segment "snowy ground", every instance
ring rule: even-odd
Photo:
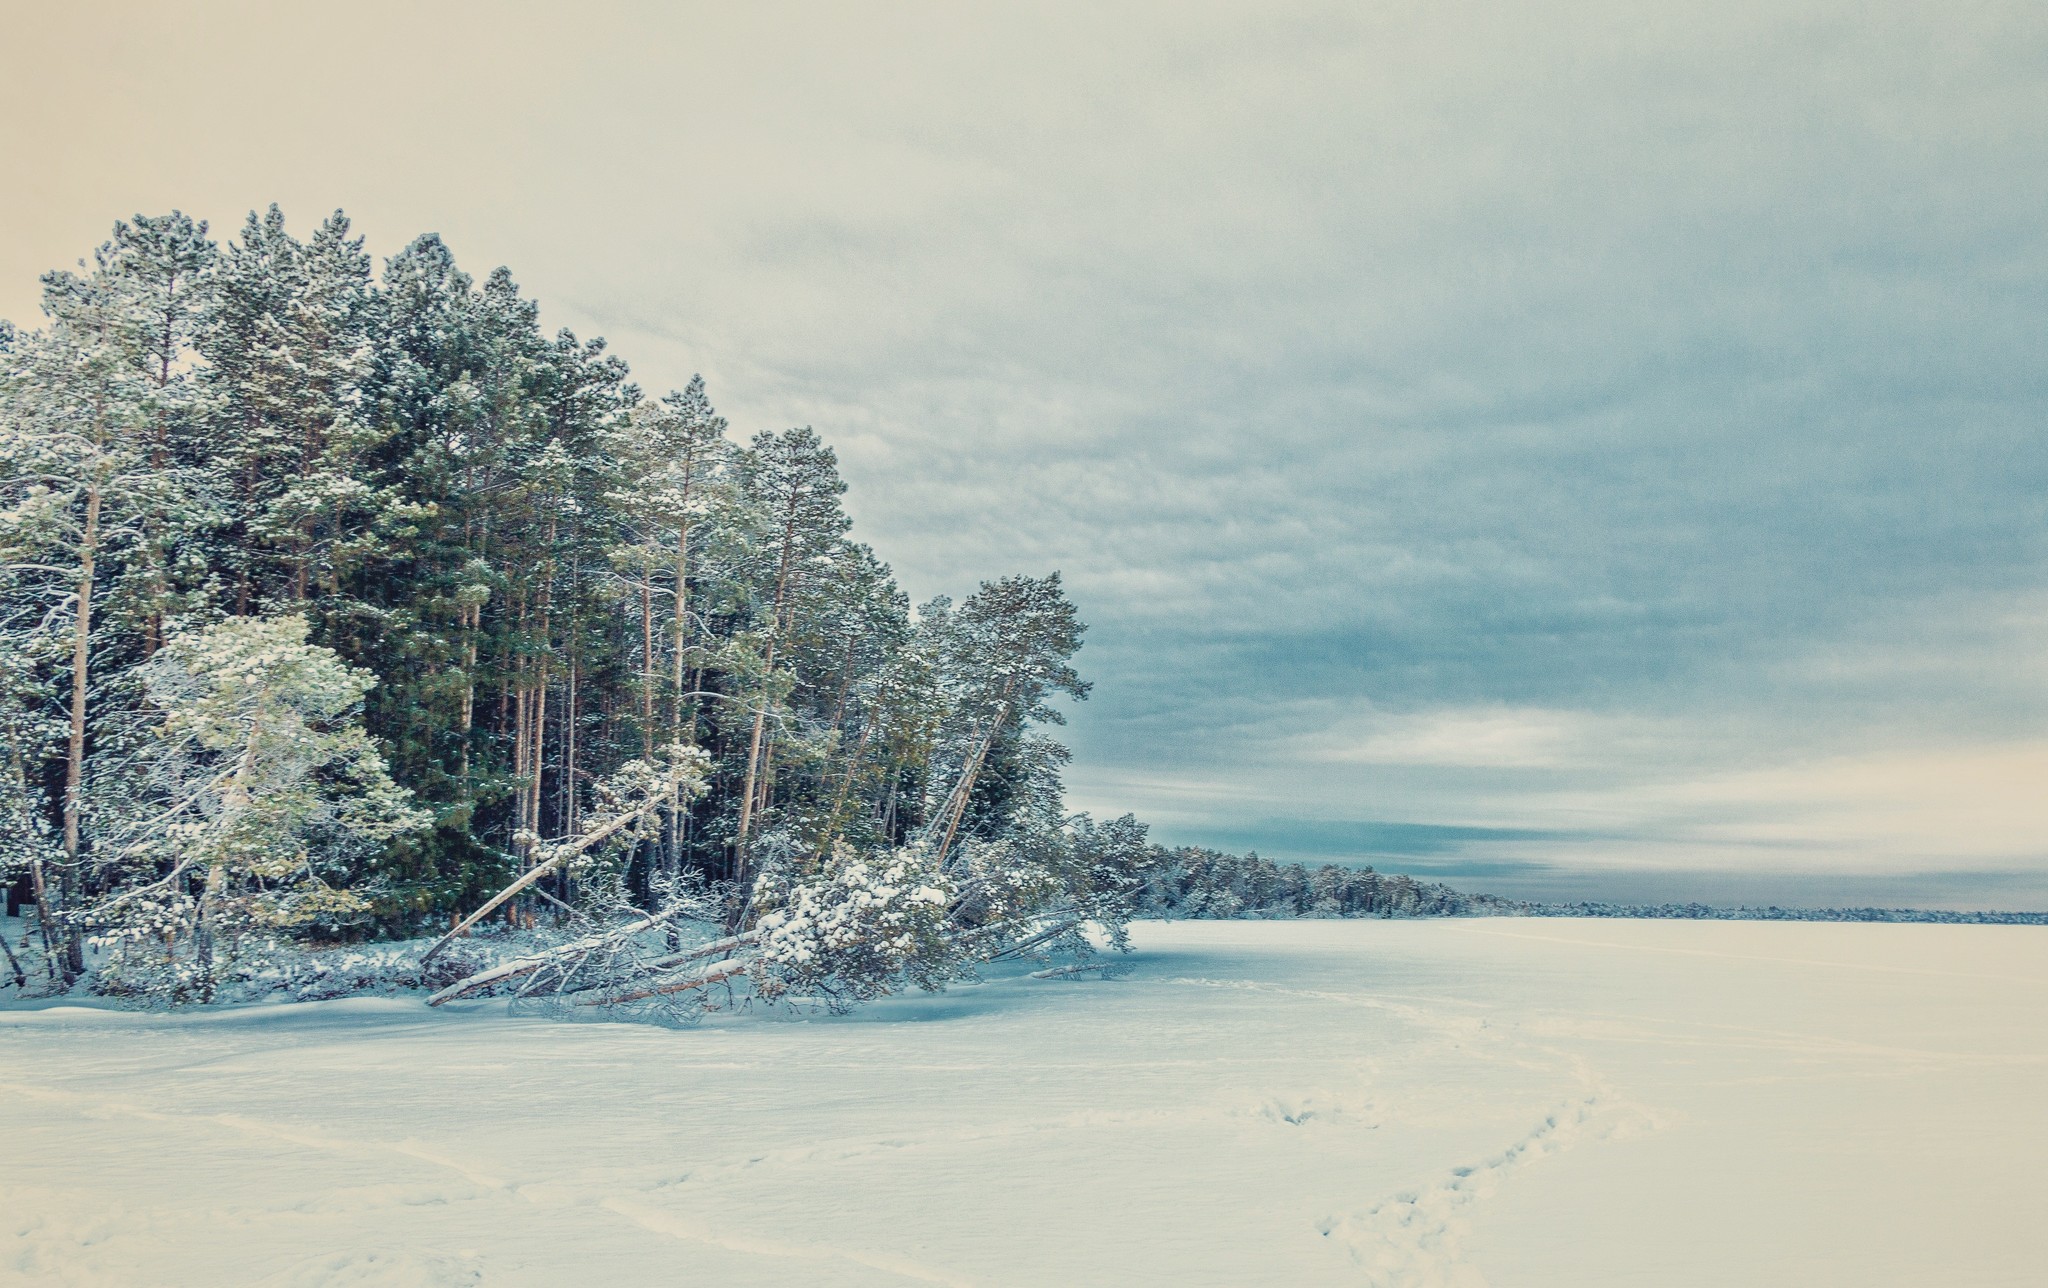
[[[71,1008],[0,1013],[0,1282],[107,1284],[1329,1285],[1980,1285],[2041,1283],[2048,1137],[2048,931],[2027,927],[1487,920],[1145,925],[1133,976],[1104,984],[1007,980],[822,1021],[735,1021],[687,1031],[505,1019],[496,1003],[446,1015],[403,1000],[342,1001],[161,1018]]]

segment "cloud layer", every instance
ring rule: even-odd
[[[2039,736],[2048,728],[2048,370],[2038,356],[2048,320],[2048,12],[2028,3],[1663,6],[1551,5],[973,7],[625,7],[570,17],[540,6],[352,7],[348,25],[251,6],[189,19],[78,7],[32,15],[0,59],[7,136],[0,316],[31,314],[33,274],[88,249],[115,215],[178,205],[224,224],[274,198],[301,221],[343,204],[382,250],[437,228],[472,268],[510,262],[556,321],[607,335],[654,388],[701,370],[740,427],[812,423],[839,447],[861,526],[916,594],[961,589],[994,571],[1063,569],[1093,628],[1086,657],[1098,694],[1072,725],[1080,802],[1149,816],[1170,839],[1522,876],[1556,890],[1779,891],[1829,903],[1876,879],[1930,901],[2021,898],[2048,851]]]

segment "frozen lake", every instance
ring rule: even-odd
[[[1294,1285],[1987,1285],[2040,1283],[2048,1186],[2048,931],[2035,927],[1472,920],[1140,925],[1132,976],[1112,982],[997,981],[937,997],[906,998],[838,1019],[725,1021],[689,1031],[507,1019],[496,1002],[434,1013],[414,1001],[360,1000],[165,1018],[69,1008],[0,1016],[0,1282],[145,1284]]]

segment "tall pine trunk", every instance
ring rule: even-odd
[[[80,898],[80,871],[82,786],[90,664],[90,652],[96,557],[102,499],[100,488],[95,484],[88,487],[86,509],[80,549],[80,565],[72,660],[72,681],[62,834],[67,862],[59,890],[68,909]],[[79,930],[73,925],[65,931],[65,971],[68,983],[86,969]]]
[[[949,802],[951,806],[950,818],[938,851],[937,861],[943,865],[968,806],[972,790],[986,756],[1001,731],[1008,709],[1008,699],[1015,682],[1014,676],[1005,684],[995,716],[985,737],[981,740],[968,765],[964,766],[962,778],[956,789],[955,798]]]
[[[653,570],[651,562],[643,561],[641,591],[642,667],[642,732],[643,758],[651,763],[653,756],[655,690],[656,684],[652,592]]]
[[[774,666],[777,645],[783,629],[783,614],[793,550],[799,496],[793,489],[786,507],[785,521],[770,621],[770,634],[763,667],[763,682],[752,728],[735,844],[736,877],[744,884],[748,874],[747,849],[750,827],[755,811],[755,794],[760,774],[764,735],[769,704],[772,699]]]

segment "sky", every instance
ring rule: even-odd
[[[227,233],[273,200],[300,231],[339,206],[381,255],[434,230],[474,274],[507,263],[552,325],[606,337],[651,392],[703,375],[739,434],[809,423],[837,448],[859,530],[919,599],[1009,572],[1061,572],[1090,629],[1080,662],[1096,693],[1070,714],[1075,807],[1141,816],[1162,840],[1421,873],[1468,888],[1539,897],[2048,908],[2048,7],[2033,3],[1560,3],[853,5],[52,5],[0,0],[0,317],[35,322],[37,274],[89,253],[119,217],[181,208]]]

